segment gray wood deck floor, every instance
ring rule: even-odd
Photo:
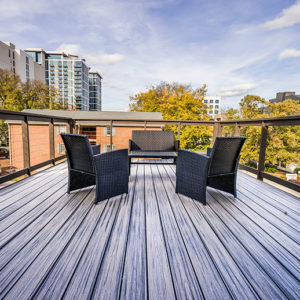
[[[231,195],[209,188],[207,194],[207,206],[175,193],[175,166],[161,164],[153,165],[132,165],[129,194],[115,197],[94,205],[95,194],[93,187],[66,195],[67,165],[61,164],[0,190],[0,298],[9,299],[85,299],[89,298],[102,299],[233,299],[300,299],[299,230],[300,199],[240,172],[238,180],[238,196],[236,200]]]

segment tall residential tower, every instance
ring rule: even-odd
[[[102,78],[100,74],[98,72],[94,71],[89,71],[89,110],[94,111],[101,111],[102,109],[102,100],[101,102],[102,94],[102,81],[101,83]]]

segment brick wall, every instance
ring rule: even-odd
[[[50,159],[49,130],[49,125],[37,125],[29,124],[29,131],[30,153],[31,166],[32,166]],[[23,156],[22,131],[20,124],[9,124],[11,153],[12,166],[18,169],[24,169]],[[144,130],[143,126],[139,127],[114,127],[115,133],[113,137],[113,146],[114,144],[116,149],[128,148],[128,142],[132,135],[132,130]],[[96,144],[101,144],[101,152],[105,152],[104,145],[110,145],[110,136],[105,135],[105,128],[102,126],[96,126]],[[64,154],[58,152],[59,148],[58,144],[63,144],[60,134],[61,130],[57,130],[57,126],[54,126],[55,150],[55,156],[57,157]],[[156,127],[155,128],[147,127],[148,130],[162,130]],[[61,128],[63,125],[57,125]]]

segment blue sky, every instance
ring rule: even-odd
[[[0,0],[0,40],[13,42],[20,49],[37,47],[47,50],[63,50],[68,53],[77,54],[86,59],[89,65],[103,76],[103,110],[121,110],[128,109],[129,97],[163,81],[190,84],[196,89],[206,82],[208,89],[208,95],[222,95],[222,107],[237,107],[239,100],[248,93],[259,95],[268,99],[273,98],[277,92],[291,90],[300,93],[300,1],[290,0],[213,0],[209,1],[175,0],[87,0],[83,1],[73,0]]]

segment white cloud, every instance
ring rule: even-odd
[[[279,56],[279,59],[283,59],[290,58],[300,57],[300,50],[294,49],[286,49],[282,51]]]
[[[79,45],[75,44],[61,44],[56,50],[56,51],[63,52],[68,54],[79,55],[80,47]]]
[[[281,16],[278,17],[272,20],[268,21],[263,24],[262,25],[263,28],[270,30],[274,29],[278,29],[292,26],[296,24],[300,23],[300,2],[298,2],[288,8],[282,10]]]
[[[117,53],[113,53],[115,54],[111,54],[95,55],[91,54],[85,55],[86,58],[90,65],[110,65],[115,64],[120,62],[125,59],[124,55]]]
[[[254,89],[258,86],[256,84],[252,83],[245,83],[247,84],[242,84],[224,88],[223,87],[220,91],[220,93],[222,97],[227,97],[245,95],[243,94],[249,93],[249,91]]]

